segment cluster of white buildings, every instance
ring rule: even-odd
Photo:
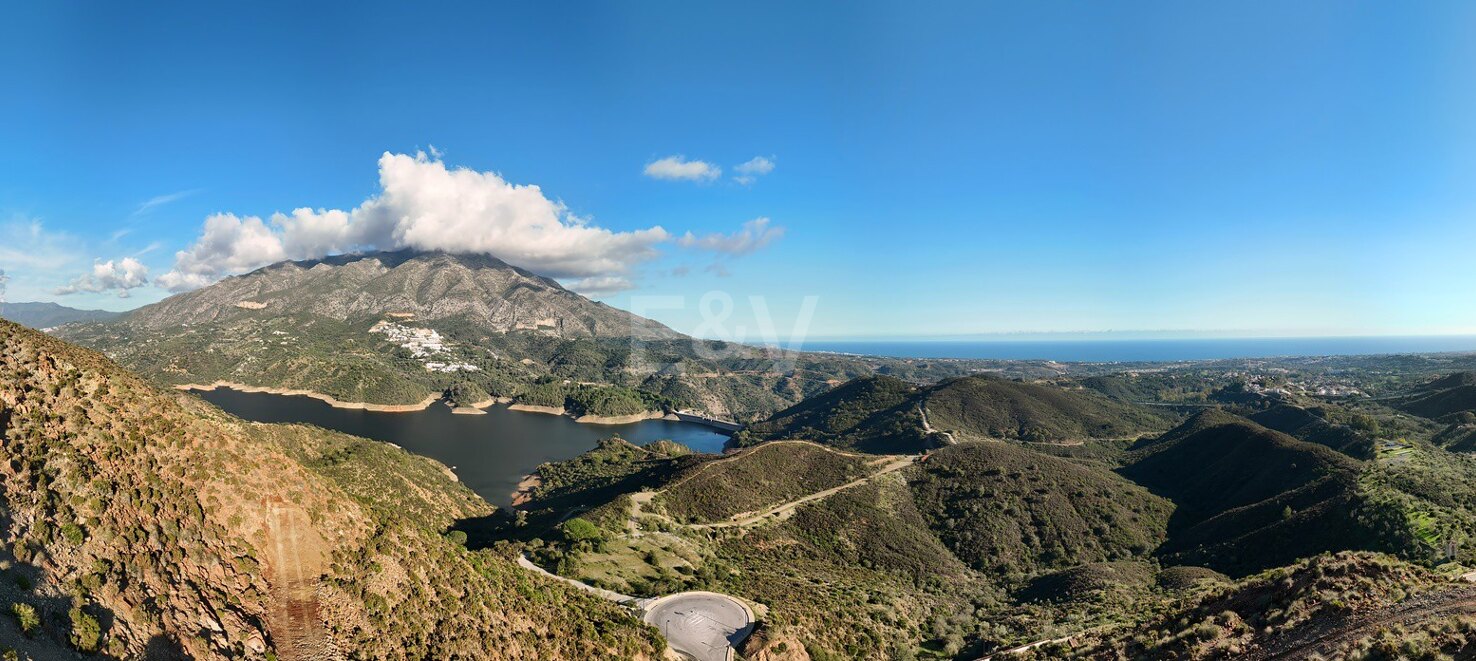
[[[1284,378],[1270,378],[1252,373],[1243,372],[1231,374],[1244,377],[1247,391],[1266,394],[1292,395],[1296,394],[1329,397],[1359,397],[1366,396],[1364,392],[1358,388],[1331,378],[1314,377],[1306,380],[1292,380]],[[1287,373],[1286,369],[1279,372]]]
[[[421,360],[428,371],[438,372],[479,371],[478,367],[467,363],[454,361],[450,348],[442,336],[433,329],[411,327],[387,321],[379,321],[369,331],[385,335],[386,340],[409,351],[414,358]]]

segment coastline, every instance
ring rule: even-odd
[[[583,424],[602,425],[617,425],[630,424],[646,420],[667,419],[667,415],[659,411],[648,411],[639,413],[620,416],[606,416],[586,415],[575,417],[575,422]]]
[[[508,410],[537,413],[562,416],[567,414],[563,407],[556,407],[535,405],[515,403],[508,406]]]
[[[322,401],[336,408],[382,412],[411,412],[423,410],[442,399],[439,395],[432,394],[418,404],[389,405],[358,402],[345,402],[324,394],[300,389],[288,389],[261,387],[225,381],[217,381],[210,384],[180,384],[173,387],[178,390],[212,391],[221,388],[251,393],[264,393],[291,396],[305,396]]]
[[[530,501],[534,490],[542,485],[541,477],[536,469],[535,471],[527,475],[518,483],[516,488],[512,493],[511,506],[515,508],[525,504]]]
[[[511,402],[511,398],[490,397],[490,398],[463,406],[454,405],[447,401],[448,406],[452,409],[452,413],[466,415],[486,415],[485,409],[499,403]]]

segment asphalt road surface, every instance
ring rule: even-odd
[[[752,615],[748,609],[732,598],[715,593],[694,592],[680,593],[659,599],[648,606],[644,618],[646,622],[658,628],[667,639],[672,649],[700,661],[724,661],[730,658],[731,648],[741,642],[753,629]]]

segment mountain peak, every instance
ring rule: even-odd
[[[127,324],[157,329],[186,324],[226,322],[304,314],[346,322],[392,315],[422,321],[461,320],[491,332],[533,331],[564,337],[637,337],[645,339],[676,339],[683,336],[662,324],[589,300],[554,281],[485,254],[403,250],[338,255],[317,259],[280,262],[138,309],[126,317]]]

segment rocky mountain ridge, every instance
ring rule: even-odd
[[[385,315],[424,321],[456,319],[496,332],[532,330],[564,337],[634,337],[646,339],[676,339],[684,336],[661,324],[591,300],[564,288],[560,283],[485,255],[401,251],[343,255],[314,260],[281,262],[149,305],[127,314],[122,323],[155,330],[187,324],[217,323],[304,313],[340,321]]]

